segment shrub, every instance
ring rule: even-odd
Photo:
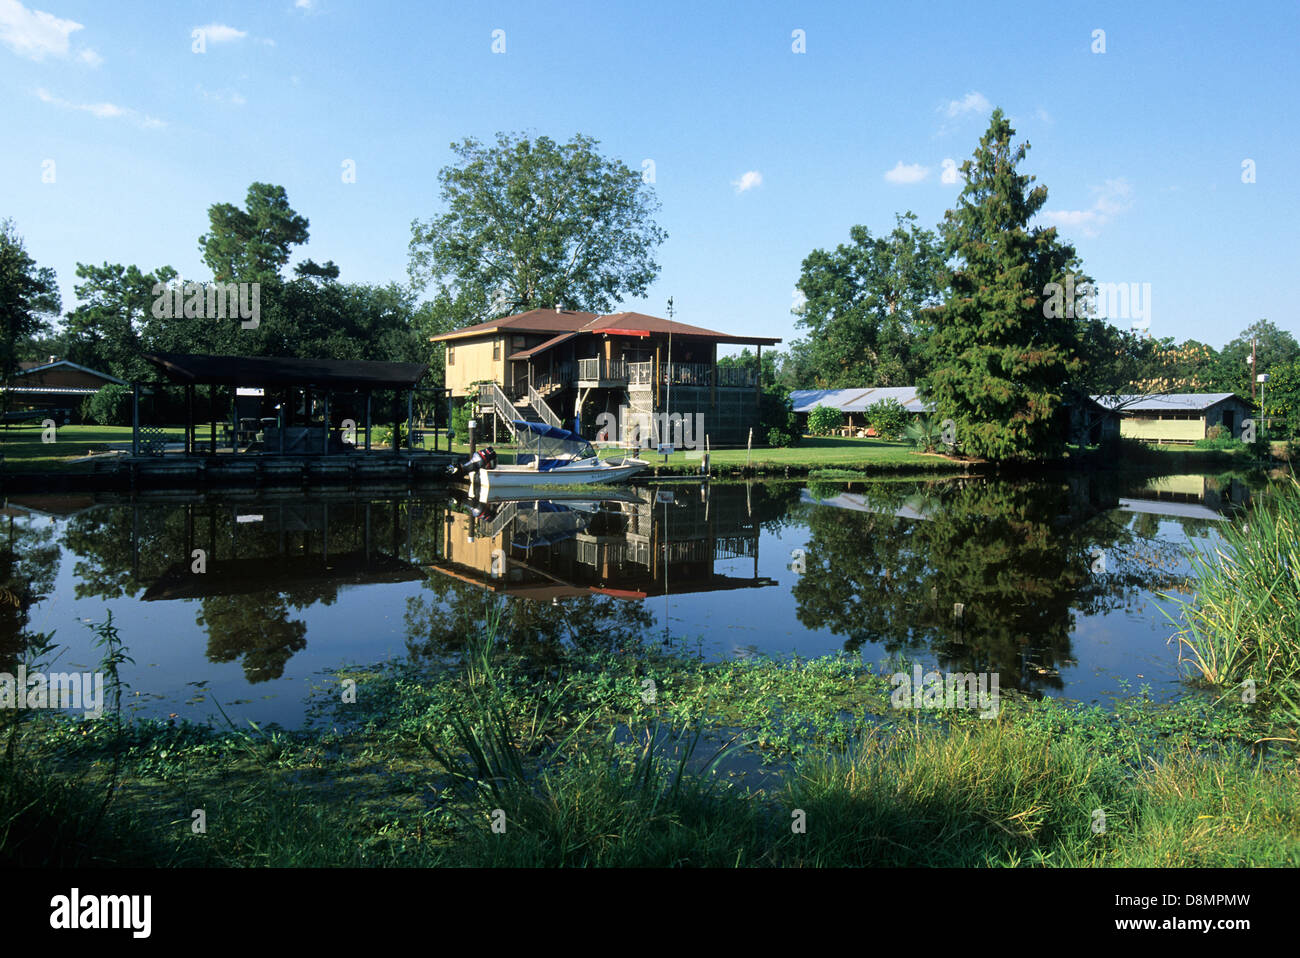
[[[796,445],[802,436],[788,391],[776,386],[765,387],[761,395],[759,427],[755,431],[759,437],[766,436],[769,446],[785,446]]]
[[[1198,449],[1234,452],[1249,451],[1252,447],[1245,443],[1226,434],[1222,427],[1216,426],[1207,431],[1207,437],[1194,442],[1194,447]],[[1219,428],[1219,433],[1214,436],[1208,434]]]
[[[931,453],[935,451],[940,443],[942,431],[936,421],[928,416],[919,416],[905,427],[904,433],[907,439],[917,448],[926,453]]]
[[[463,442],[468,440],[468,421],[475,417],[474,407],[475,403],[474,396],[466,398],[464,402],[453,407],[451,418],[451,429],[456,440]]]
[[[109,426],[132,425],[132,388],[124,384],[108,384],[98,390],[84,405],[84,413],[100,425]]]
[[[809,433],[817,436],[828,435],[843,424],[844,415],[842,411],[834,408],[818,405],[809,413],[807,425]]]
[[[880,437],[889,440],[897,440],[909,423],[909,417],[904,407],[893,398],[886,398],[870,405],[866,411],[867,421]]]

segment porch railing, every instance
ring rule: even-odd
[[[578,377],[580,381],[588,382],[595,381],[626,381],[628,377],[629,364],[621,360],[607,361],[600,357],[578,360]]]
[[[707,363],[673,363],[661,365],[659,379],[660,383],[667,383],[671,373],[671,383],[684,385],[711,386],[715,367]],[[752,387],[755,383],[755,374],[752,369],[717,366],[716,370],[718,387]],[[652,362],[628,363],[628,380],[630,385],[651,385],[654,380]]]

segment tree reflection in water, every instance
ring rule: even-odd
[[[1002,685],[1033,693],[1062,688],[1059,669],[1071,660],[1071,641],[1077,614],[1094,614],[1125,605],[1139,590],[1169,588],[1179,583],[1180,548],[1155,536],[1157,525],[1146,515],[1121,516],[1112,510],[1119,500],[1090,479],[1034,483],[976,479],[911,485],[895,483],[855,484],[851,494],[834,499],[859,511],[805,503],[799,511],[809,530],[804,572],[793,586],[799,620],[806,626],[846,635],[845,648],[854,652],[874,643],[892,655],[929,653],[944,670],[959,672],[999,671]]]

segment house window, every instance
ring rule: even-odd
[[[495,361],[501,358],[501,339],[494,339],[493,344],[493,360]]]
[[[449,345],[447,348],[447,366],[454,365],[454,347]]]

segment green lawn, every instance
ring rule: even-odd
[[[870,439],[805,437],[799,445],[785,448],[756,447],[751,452],[744,449],[711,450],[710,459],[713,472],[747,466],[766,471],[792,469],[801,470],[838,469],[856,472],[880,469],[961,470],[964,464],[939,456],[918,454],[906,443]],[[3,468],[9,472],[39,472],[62,473],[86,470],[88,465],[71,461],[108,448],[110,444],[130,443],[131,427],[85,425],[59,427],[55,443],[43,443],[40,426],[23,426],[0,430],[0,451],[4,457]],[[651,448],[638,451],[636,455],[669,472],[697,473],[701,463],[701,451],[677,451],[666,459]],[[494,446],[507,462],[514,447],[508,441]],[[179,426],[167,429],[168,438],[183,442],[184,430]],[[469,445],[459,441],[452,446],[455,453],[467,454]],[[603,457],[623,455],[624,450],[608,449],[600,450]],[[432,436],[426,438],[424,448],[433,449]],[[445,438],[439,439],[439,450],[447,450]]]
[[[940,456],[919,454],[907,443],[872,439],[806,437],[796,446],[781,448],[756,447],[751,451],[744,449],[711,450],[710,463],[713,470],[748,466],[768,470],[790,467],[812,470],[827,467],[865,471],[881,468],[892,470],[903,468],[953,470],[966,468],[963,463]],[[670,470],[688,472],[698,471],[701,461],[701,450],[675,452],[667,458],[667,466]],[[665,458],[652,448],[637,453],[642,458],[662,468],[665,464]],[[620,450],[604,450],[602,456],[623,454]]]
[[[3,456],[3,469],[8,472],[42,472],[61,473],[86,470],[88,465],[70,461],[93,453],[106,451],[110,444],[131,443],[132,427],[68,425],[57,428],[54,443],[42,442],[42,429],[38,426],[12,426],[8,429],[0,428],[0,452]],[[168,437],[183,442],[184,430],[180,427],[168,431]]]

